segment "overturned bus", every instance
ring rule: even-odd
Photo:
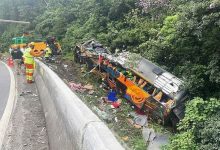
[[[77,45],[75,51],[75,60],[78,62],[85,63],[89,69],[95,70],[103,77],[110,88],[116,88],[118,92],[122,94],[122,96],[135,105],[139,109],[148,115],[158,120],[163,124],[170,121],[174,126],[184,117],[184,113],[185,103],[188,97],[186,90],[183,85],[183,81],[178,78],[170,73],[137,54],[133,53],[125,52],[117,54],[112,55],[109,51],[96,41],[92,40],[85,43]]]

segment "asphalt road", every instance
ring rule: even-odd
[[[6,66],[1,62],[0,63],[0,121],[1,119],[3,114],[8,100],[10,88],[10,84],[11,80],[10,78],[10,74]]]

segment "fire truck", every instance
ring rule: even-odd
[[[163,124],[170,122],[175,126],[184,116],[185,103],[188,99],[187,91],[182,80],[148,60],[135,53],[123,52],[116,54],[111,54],[104,46],[95,40],[91,40],[84,43],[79,44],[75,47],[74,54],[74,61],[86,64],[88,70],[96,70],[105,81],[110,88],[114,88],[126,99],[134,105],[139,109],[148,115],[157,120]]]

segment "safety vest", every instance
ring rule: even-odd
[[[51,49],[48,47],[45,49],[46,52],[44,57],[48,58],[48,56],[49,58],[52,53]]]
[[[30,51],[31,53],[31,48],[27,48],[24,53],[23,58],[24,56],[24,63],[27,64],[34,64],[34,58],[31,54]]]

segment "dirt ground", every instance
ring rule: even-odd
[[[106,116],[100,117],[100,114],[97,108],[100,108],[100,98],[107,95],[107,92],[100,87],[101,82],[101,78],[99,76],[92,74],[88,74],[88,71],[86,71],[85,66],[76,63],[72,61],[68,61],[64,60],[57,63],[52,64],[48,64],[48,66],[60,76],[64,81],[67,85],[69,82],[73,82],[77,84],[81,83],[83,85],[92,84],[95,92],[92,94],[88,94],[88,91],[82,92],[76,92],[77,95],[90,107],[93,112],[97,114],[101,120],[103,120],[112,131],[116,137],[126,149],[139,150],[146,150],[149,143],[144,140],[142,133],[142,128],[135,127],[129,122],[129,118],[131,121],[130,113],[135,112],[135,108],[129,103],[124,99],[122,99],[122,105],[117,109],[111,110],[113,109],[108,109],[108,106],[103,106],[109,110],[107,110],[108,114],[107,118],[111,119],[105,119]],[[167,130],[167,129],[148,120],[149,126],[155,128],[156,132],[171,134]]]
[[[8,127],[3,146],[2,150],[47,150],[49,149],[48,140],[44,115],[42,107],[40,102],[35,84],[27,85],[24,76],[20,75],[18,76],[17,77],[17,94],[18,92],[17,99],[17,103]]]

